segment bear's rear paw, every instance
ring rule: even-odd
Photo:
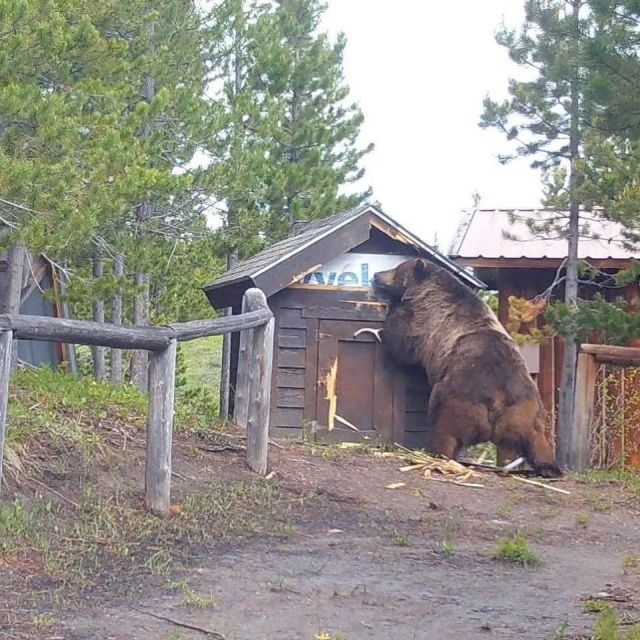
[[[556,464],[552,463],[542,463],[538,464],[534,464],[534,470],[535,474],[544,478],[553,478],[562,477],[563,473]]]

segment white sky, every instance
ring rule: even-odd
[[[520,27],[523,17],[523,0],[458,0],[454,2],[435,2],[428,0],[330,0],[324,27],[332,33],[344,32],[348,41],[345,56],[345,73],[352,100],[358,102],[365,116],[361,139],[363,143],[374,142],[377,148],[364,160],[367,171],[365,182],[374,188],[372,201],[379,200],[386,213],[428,242],[438,233],[440,249],[446,251],[462,210],[472,206],[472,194],[477,190],[481,197],[480,207],[535,207],[540,205],[540,176],[524,158],[502,167],[495,156],[514,150],[500,133],[478,128],[483,98],[487,92],[494,98],[505,98],[508,78],[518,74],[518,69],[508,58],[505,50],[495,42],[494,34],[504,20],[509,26]]]

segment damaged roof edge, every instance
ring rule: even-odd
[[[442,266],[448,269],[457,275],[465,279],[467,282],[480,289],[486,289],[487,285],[458,265],[446,256],[422,241],[416,236],[400,224],[388,216],[374,205],[371,205],[371,209],[373,209],[376,215],[390,225],[394,227],[407,237],[408,240],[417,247],[427,251],[433,255],[434,259],[442,264]]]

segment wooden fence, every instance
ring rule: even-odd
[[[627,367],[640,368],[640,348],[589,344],[583,344],[580,349],[577,368],[573,440],[571,444],[572,458],[570,468],[577,471],[581,471],[591,466],[593,452],[592,447],[595,424],[597,419],[607,419],[598,410],[597,386],[599,381],[599,369],[602,365],[613,366],[617,368]],[[616,382],[612,384],[606,380],[600,380],[600,385],[609,384],[617,397],[617,401],[625,403],[627,391]],[[624,436],[614,432],[613,425],[605,425],[601,430],[608,440],[622,438],[622,443],[608,443],[624,447]],[[624,464],[625,452],[621,450],[621,459]],[[632,417],[628,416],[627,421]]]
[[[243,349],[240,355],[236,402],[237,424],[247,428],[247,463],[250,469],[265,476],[267,470],[267,459],[271,374],[273,354],[274,322],[273,315],[261,290],[252,288],[244,294],[242,315],[154,327],[128,327],[102,323],[77,321],[38,316],[14,315],[0,315],[0,482],[2,478],[2,462],[6,429],[12,345],[14,339],[34,340],[108,347],[119,349],[145,349],[151,352],[149,367],[149,407],[147,423],[145,484],[145,506],[154,514],[164,516],[169,514],[172,465],[171,459],[177,342],[241,331],[241,345]]]

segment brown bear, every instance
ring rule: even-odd
[[[485,302],[449,272],[425,259],[418,258],[406,261],[394,269],[373,274],[373,289],[376,295],[388,301],[390,306],[381,337],[382,344],[400,364],[424,366],[432,388],[427,411],[427,450],[455,459],[462,448],[490,440],[498,446],[499,462],[523,456],[539,476],[551,477],[563,475],[554,458],[553,448],[546,434],[543,406],[536,386],[516,345]]]

